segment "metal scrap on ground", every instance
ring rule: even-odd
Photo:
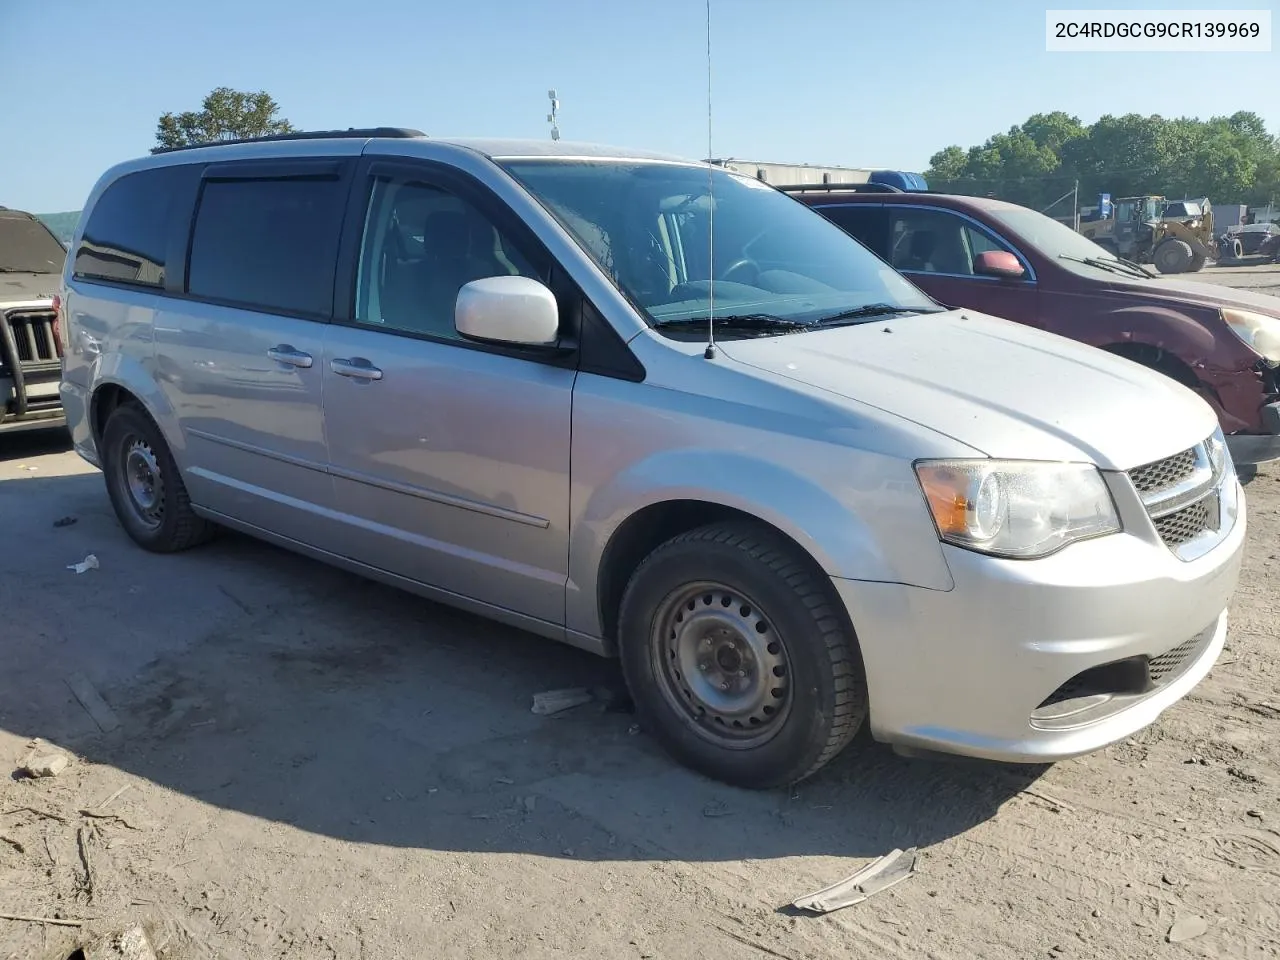
[[[591,691],[586,688],[568,688],[547,691],[536,693],[533,698],[532,713],[540,715],[550,715],[562,712],[590,702],[594,699]]]
[[[824,914],[858,903],[909,878],[914,872],[918,854],[916,847],[907,850],[895,849],[842,881],[794,901],[793,907],[815,913]]]

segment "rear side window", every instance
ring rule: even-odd
[[[817,208],[819,212],[856,239],[872,252],[884,259],[888,259],[888,214],[883,207],[876,206],[848,204],[837,206],[825,206]]]
[[[302,177],[297,178],[208,180],[204,183],[193,228],[187,291],[193,296],[230,304],[311,317],[328,317],[331,313],[337,252],[345,195],[344,183],[336,178]]]
[[[107,280],[147,287],[164,287],[166,271],[166,255],[175,205],[189,203],[188,186],[198,174],[195,167],[182,165],[152,168],[121,177],[106,188],[91,211],[74,262],[74,275],[82,278]]]

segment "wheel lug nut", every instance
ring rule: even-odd
[[[745,671],[740,670],[737,674],[739,678],[745,678],[746,675]]]

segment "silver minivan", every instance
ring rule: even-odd
[[[111,168],[91,192],[64,276],[60,309],[66,340],[61,396],[79,454],[100,467],[121,525],[142,548],[169,553],[197,545],[227,526],[385,582],[620,660],[642,721],[675,757],[711,776],[753,788],[796,782],[828,763],[862,727],[900,749],[1039,763],[1091,751],[1141,730],[1203,678],[1222,650],[1245,537],[1244,497],[1210,406],[1174,381],[1087,346],[977,313],[944,309],[825,219],[765,184],[707,165],[564,142],[447,142],[382,127],[167,151]]]

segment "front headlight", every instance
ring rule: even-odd
[[[1229,450],[1226,444],[1224,435],[1219,425],[1205,443],[1206,451],[1215,479],[1221,477],[1230,463],[1231,465]]]
[[[1087,464],[1031,462],[999,460],[938,460],[917,462],[915,469],[942,541],[997,556],[1024,559],[1044,557],[1075,541],[1116,532],[1122,529],[1109,491],[1097,467]]]
[[[1223,308],[1221,312],[1223,319],[1238,338],[1256,352],[1273,363],[1280,363],[1280,319],[1248,311]]]

